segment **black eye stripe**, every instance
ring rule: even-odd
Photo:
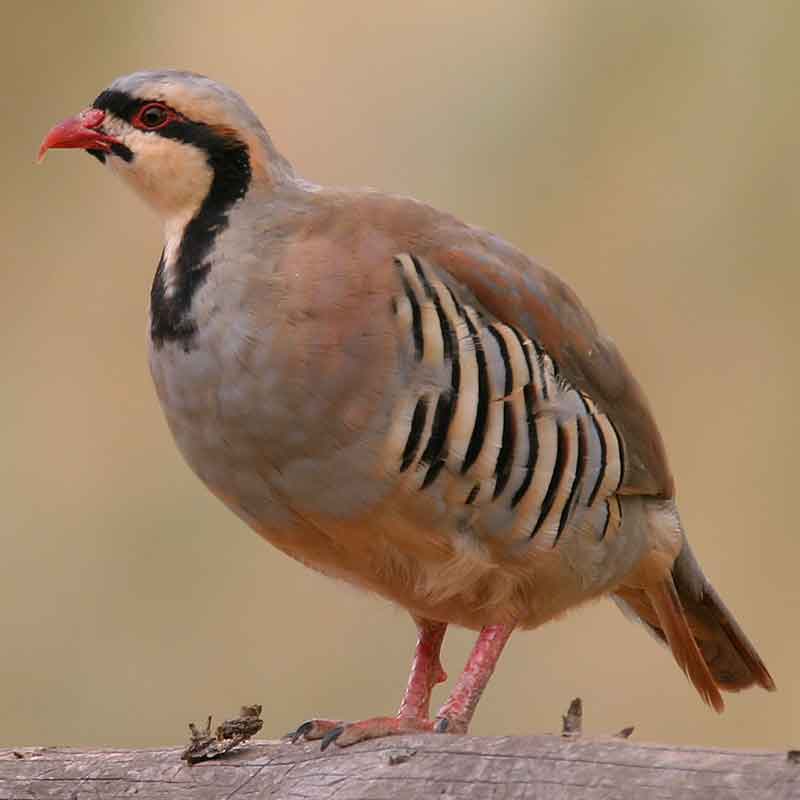
[[[93,107],[110,113],[126,122],[130,122],[141,107],[152,101],[143,101],[132,97],[126,93],[113,90],[107,90],[98,95],[93,104]]]
[[[106,90],[99,95],[93,103],[93,107],[110,113],[121,120],[144,130],[156,129],[165,122],[165,118],[169,115],[175,116],[171,124],[178,124],[204,131],[211,131],[204,123],[196,122],[187,119],[161,100],[133,98],[125,93],[114,90]],[[193,143],[194,138],[204,138],[209,140],[213,137],[171,136],[165,131],[165,136]],[[152,121],[147,118],[155,114]]]
[[[222,169],[233,159],[241,162],[246,161],[249,173],[249,156],[247,145],[231,134],[224,134],[204,123],[189,119],[163,101],[150,98],[139,99],[117,90],[106,90],[96,97],[93,107],[107,112],[130,124],[143,109],[150,105],[175,115],[167,124],[152,127],[151,132],[160,136],[196,146],[205,151],[208,157],[209,163],[215,171]],[[148,127],[139,123],[139,128],[148,132]],[[234,172],[242,171],[237,168]]]

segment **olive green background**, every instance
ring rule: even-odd
[[[652,402],[676,474],[682,515],[699,559],[773,671],[780,692],[731,695],[722,717],[706,709],[664,650],[604,600],[537,631],[514,636],[478,709],[473,731],[481,735],[555,731],[571,697],[583,696],[587,732],[605,735],[633,723],[639,739],[692,744],[783,748],[800,744],[798,460],[798,95],[800,6],[792,2],[269,2],[107,2],[4,3],[0,300],[0,744],[145,745],[181,742],[187,721],[232,714],[241,703],[263,702],[266,735],[278,736],[312,714],[350,719],[392,712],[399,701],[413,647],[414,629],[402,610],[311,573],[265,545],[201,487],[174,449],[150,383],[145,357],[148,290],[161,247],[158,221],[126,189],[83,153],[53,152],[36,168],[35,150],[51,124],[85,107],[115,76],[141,68],[180,67],[203,72],[231,85],[247,98],[299,172],[321,183],[369,185],[417,196],[509,239],[563,275],[617,341]],[[455,678],[474,637],[453,629],[445,644],[445,666]]]

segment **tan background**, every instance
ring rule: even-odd
[[[794,2],[546,2],[126,3],[4,4],[2,194],[0,458],[0,744],[142,745],[180,742],[188,720],[232,712],[242,701],[264,703],[267,735],[279,735],[312,713],[350,718],[390,712],[399,700],[412,650],[413,628],[402,612],[308,572],[263,544],[204,490],[180,460],[160,414],[145,363],[145,315],[150,281],[161,247],[158,224],[133,196],[82,153],[53,153],[36,169],[33,154],[50,124],[86,106],[117,74],[168,65],[202,71],[236,87],[251,103],[300,173],[324,183],[367,185],[413,194],[509,238],[566,277],[619,344],[647,390],[668,445],[686,525],[699,557],[770,666],[781,691],[733,696],[721,718],[705,709],[666,653],[605,601],[539,631],[514,638],[478,711],[473,731],[494,734],[552,731],[571,696],[584,697],[588,731],[605,734],[634,723],[642,740],[781,748],[800,743],[797,484],[798,312],[798,8]],[[457,674],[472,637],[454,630],[446,642],[446,667]]]

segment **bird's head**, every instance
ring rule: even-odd
[[[119,78],[101,92],[90,107],[56,125],[43,140],[39,153],[40,160],[50,148],[77,148],[84,149],[123,178],[159,213],[168,225],[180,225],[193,216],[210,194],[219,195],[218,200],[229,203],[245,195],[253,182],[272,187],[291,174],[291,167],[276,151],[257,117],[237,93],[203,76],[178,71],[139,72]]]

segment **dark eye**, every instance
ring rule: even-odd
[[[136,116],[135,123],[139,127],[144,129],[155,130],[165,125],[169,120],[171,115],[169,109],[162,105],[157,103],[152,103],[143,107]]]

